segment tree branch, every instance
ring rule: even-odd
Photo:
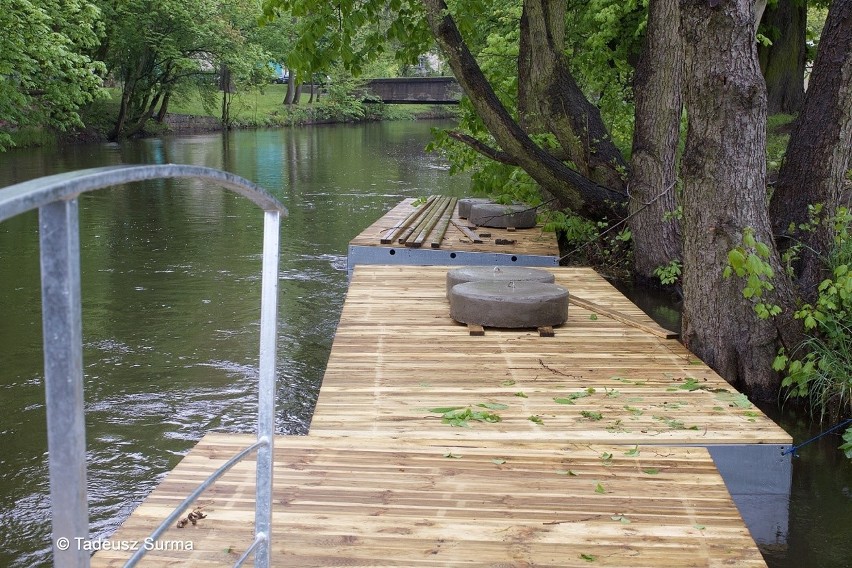
[[[446,56],[454,74],[493,137],[503,151],[508,155],[538,183],[558,199],[562,207],[568,207],[586,216],[594,218],[622,216],[623,206],[627,199],[626,192],[601,186],[576,172],[535,144],[514,120],[494,92],[464,41],[443,0],[423,0],[428,23],[439,45]]]
[[[514,166],[519,166],[518,161],[508,154],[502,151],[492,147],[484,143],[469,135],[456,131],[447,131],[447,135],[452,138],[461,142],[470,147],[477,152],[488,158],[501,163]]]

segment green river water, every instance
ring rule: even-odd
[[[206,431],[251,432],[255,421],[262,213],[248,200],[192,180],[168,180],[104,190],[81,197],[81,224],[84,355],[91,536],[108,536]],[[442,159],[422,152],[434,125],[427,122],[384,123],[234,132],[49,149],[20,150],[0,154],[0,186],[59,172],[122,163],[188,163],[228,170],[260,184],[279,197],[290,210],[282,231],[277,427],[278,433],[306,433],[345,294],[347,242],[402,198],[430,194],[465,195],[467,180],[450,177]],[[42,367],[37,216],[32,212],[0,224],[0,566],[41,566],[50,563],[50,534],[46,463],[46,432]],[[852,467],[834,448],[838,443],[834,437],[803,449],[795,462],[788,546],[763,551],[771,568],[852,566]],[[816,430],[806,419],[768,409],[800,441]],[[650,302],[647,309],[671,315],[672,308]]]

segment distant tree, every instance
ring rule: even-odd
[[[94,3],[84,0],[44,0],[37,2],[25,0],[5,0],[0,11],[0,120],[0,151],[6,149],[11,143],[9,132],[28,126],[50,126],[61,129],[82,126],[78,110],[83,106],[102,94],[103,65],[93,59],[90,55],[98,45],[99,35],[103,28],[99,10]]]
[[[162,115],[171,94],[189,81],[204,82],[211,88],[218,88],[221,82],[216,80],[223,64],[233,76],[245,77],[254,68],[265,63],[262,52],[248,47],[245,35],[247,22],[260,16],[260,5],[254,0],[121,0],[101,0],[107,23],[104,59],[111,74],[121,85],[122,91],[118,116],[111,135],[113,139],[131,136],[144,128],[147,121],[155,115]],[[222,114],[227,118],[228,89],[224,89]]]
[[[807,0],[778,0],[767,5],[762,18],[760,30],[771,43],[767,45],[759,44],[758,51],[761,68],[767,85],[767,109],[769,114],[785,113],[790,114],[798,113],[804,101],[804,82],[807,53],[806,39],[807,17]]]

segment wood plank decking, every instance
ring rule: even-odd
[[[534,330],[486,330],[484,337],[471,337],[466,327],[451,321],[445,291],[446,267],[357,266],[341,316],[311,428],[311,435],[383,437],[418,439],[585,442],[631,444],[790,444],[790,437],[677,341],[663,339],[643,330],[571,304],[568,321],[555,329],[555,338],[540,337]],[[590,268],[552,268],[558,283],[567,287],[572,295],[618,312],[647,326],[657,325]],[[481,404],[495,406],[500,423],[467,422],[467,427],[449,427],[434,408],[459,407],[482,411]]]
[[[276,437],[272,557],[274,566],[386,566],[557,567],[575,566],[664,567],[766,566],[708,450],[698,446],[748,448],[747,459],[766,469],[750,448],[781,449],[791,438],[675,340],[661,338],[655,323],[591,269],[552,268],[557,281],[588,306],[619,312],[618,320],[572,304],[567,323],[555,328],[555,337],[541,337],[533,330],[488,330],[479,338],[449,318],[445,287],[446,267],[364,265],[355,268],[308,437]],[[195,526],[169,529],[162,542],[193,542],[191,551],[152,551],[142,566],[232,565],[253,539],[255,463],[247,460],[228,473],[197,502],[208,516]],[[112,537],[113,542],[143,539],[201,480],[254,438],[243,435],[209,434],[196,446]],[[93,566],[119,566],[130,553],[104,549],[93,558]],[[495,423],[461,419],[454,427],[442,415],[449,408],[454,412],[487,413]],[[785,501],[783,470],[779,484]],[[747,493],[755,479],[743,482]]]
[[[273,509],[273,565],[303,568],[318,566],[376,566],[565,567],[572,566],[665,567],[714,566],[765,567],[705,449],[643,447],[636,451],[609,445],[482,443],[451,446],[423,439],[415,443],[309,437],[276,437],[275,505]],[[227,474],[199,502],[207,516],[194,526],[169,529],[162,542],[191,542],[192,551],[151,551],[141,566],[231,566],[252,540],[253,518],[254,462],[248,460]],[[113,536],[113,541],[142,540],[196,484],[238,450],[254,441],[252,436],[208,434]],[[130,553],[104,549],[93,558],[94,567],[120,566]]]

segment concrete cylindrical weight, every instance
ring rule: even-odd
[[[458,216],[463,219],[467,219],[470,213],[471,207],[474,204],[484,204],[491,203],[491,200],[487,198],[464,198],[458,200]]]
[[[561,286],[531,281],[507,282],[487,282],[482,281],[464,283],[454,286],[450,292],[450,316],[455,320],[462,323],[502,328],[533,328],[560,325],[566,321],[568,306],[568,291]]]
[[[446,280],[447,295],[449,299],[449,292],[455,285],[467,282],[478,281],[507,282],[514,281],[535,281],[545,283],[554,283],[555,279],[553,274],[544,270],[517,266],[471,266],[448,270]]]
[[[498,228],[507,228],[511,227],[521,229],[536,227],[536,210],[525,205],[512,204],[507,205],[487,203],[485,204],[472,204],[468,219],[469,223],[479,226]]]

